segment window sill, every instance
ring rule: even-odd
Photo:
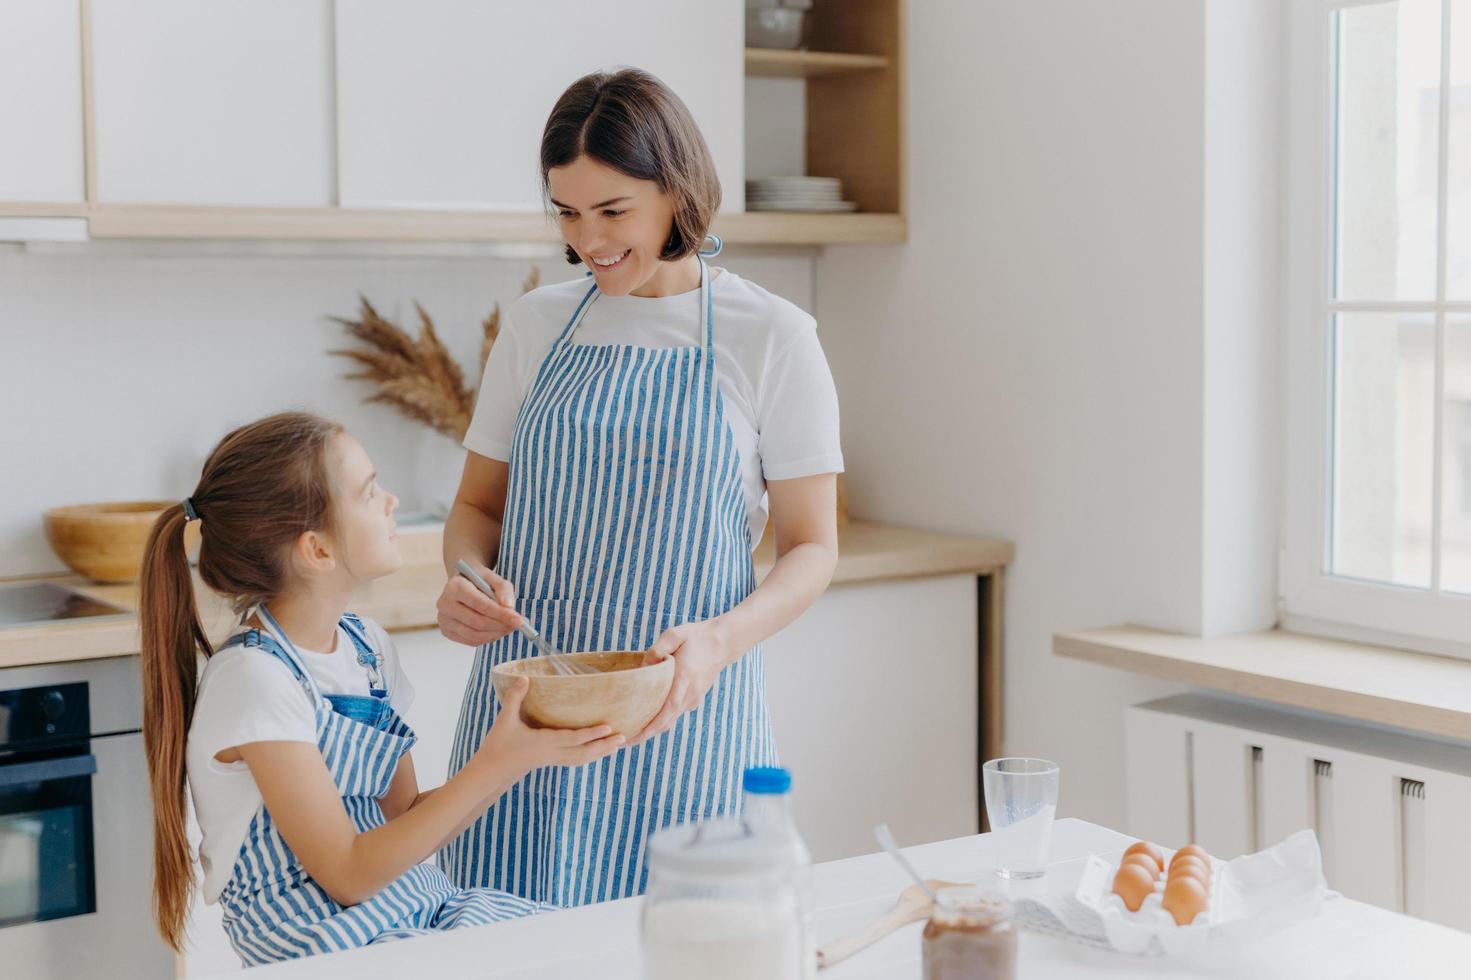
[[[1436,736],[1471,740],[1471,661],[1274,630],[1231,635],[1210,639],[1133,626],[1117,626],[1053,635],[1053,654],[1186,684]]]

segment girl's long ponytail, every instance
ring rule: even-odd
[[[328,463],[329,447],[342,428],[335,423],[307,413],[289,412],[262,419],[228,433],[205,462],[186,514],[183,503],[168,508],[156,521],[147,544],[142,570],[140,604],[145,740],[154,813],[154,903],[159,932],[176,951],[181,948],[195,880],[187,832],[186,740],[196,703],[200,654],[208,657],[213,651],[199,618],[184,541],[184,527],[196,515],[202,520],[198,573],[205,586],[229,601],[237,614],[278,595],[285,586],[290,546],[307,530],[332,528],[332,486]]]
[[[194,883],[193,860],[187,836],[187,797],[185,745],[195,703],[199,655],[211,650],[199,619],[184,541],[186,518],[182,505],[176,504],[160,515],[150,534],[143,563],[140,594],[141,650],[144,708],[143,732],[150,777],[154,819],[154,914],[161,934],[173,949],[181,951]]]

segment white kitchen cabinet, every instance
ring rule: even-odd
[[[435,628],[393,633],[393,639],[404,669],[415,688],[415,699],[404,718],[419,738],[412,752],[417,778],[421,789],[440,785],[446,777],[455,729],[474,658],[474,649],[448,640]]]
[[[175,975],[180,978],[214,977],[224,973],[241,972],[242,966],[238,955],[231,946],[224,928],[222,906],[218,903],[206,905],[197,887],[191,899],[191,907],[186,926],[185,948],[175,959]],[[191,816],[191,840],[196,848],[199,834]],[[196,861],[196,881],[202,881],[202,873]]]
[[[874,851],[872,825],[887,821],[902,844],[925,842],[978,833],[978,625],[976,577],[963,575],[834,586],[797,621],[766,643],[766,671],[770,705],[782,763],[793,771],[796,817],[817,861]],[[420,737],[413,754],[421,786],[434,786],[443,780],[474,651],[446,640],[433,629],[393,634],[401,659],[415,686],[417,697],[406,718]]]
[[[886,821],[902,846],[979,833],[979,708],[977,579],[971,574],[833,586],[802,617],[766,643],[767,686],[781,763],[792,771],[795,818],[816,862],[874,852],[873,825]]]
[[[8,0],[0,6],[0,109],[0,135],[6,150],[0,153],[0,202],[78,203],[85,199],[80,4],[55,0]]]
[[[92,0],[92,17],[97,183],[99,201],[110,204],[169,204],[325,207],[335,203],[335,177],[332,37],[332,2],[322,0]]]
[[[626,64],[648,69],[669,85],[687,103],[715,158],[728,210],[743,209],[743,6],[735,0],[635,0],[591,5],[580,0],[486,3],[475,0],[429,0],[411,5],[391,0],[338,0],[336,7],[339,190],[344,207],[402,207],[532,211],[541,209],[538,155],[541,131],[557,98],[569,83],[590,71]]]

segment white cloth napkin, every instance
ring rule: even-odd
[[[1026,930],[1052,935],[1081,944],[1101,948],[1111,948],[1103,926],[1103,920],[1096,910],[1086,907],[1072,895],[1056,895],[1045,898],[1025,898],[1014,902],[1014,916],[1017,923]]]

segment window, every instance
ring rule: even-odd
[[[1282,591],[1285,625],[1471,656],[1471,0],[1293,0],[1290,40],[1287,195],[1287,505]]]

